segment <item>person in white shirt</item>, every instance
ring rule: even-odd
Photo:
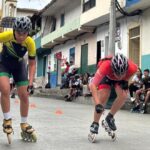
[[[129,89],[131,100],[132,101],[136,100],[135,99],[133,95],[133,92],[135,92],[141,88],[142,86],[142,72],[140,68],[139,67],[137,72],[133,77],[129,86]]]

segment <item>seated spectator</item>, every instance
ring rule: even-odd
[[[83,96],[86,96],[84,97],[89,96],[90,93],[88,85],[89,85],[89,80],[90,74],[89,73],[85,73],[83,76],[82,81],[83,92]]]
[[[150,98],[150,80],[149,71],[150,70],[146,69],[144,71],[144,78],[142,80],[143,84],[143,88],[140,89],[136,91],[136,106],[132,109],[136,111],[137,110],[138,110],[143,113],[147,112],[146,111],[146,105],[148,101]],[[141,97],[140,97],[143,93],[144,95],[144,101],[141,107],[140,106],[141,101],[140,100]]]
[[[74,61],[70,61],[70,66],[68,71],[68,75],[71,76],[75,75],[76,73],[77,75],[77,71],[78,71],[76,67],[73,62]]]
[[[135,99],[133,96],[133,92],[135,92],[141,88],[142,86],[142,72],[140,68],[138,68],[137,72],[133,77],[129,86],[129,89],[131,100],[132,101],[136,100]]]
[[[65,96],[66,101],[72,101],[73,99],[74,98],[75,98],[81,95],[81,89],[82,81],[79,75],[77,74],[73,76],[71,76],[70,81],[69,88],[70,86],[69,90],[70,88],[69,92],[70,93]]]

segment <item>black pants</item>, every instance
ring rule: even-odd
[[[130,96],[133,97],[133,92],[135,92],[140,88],[134,85],[135,84],[130,84],[129,88]]]

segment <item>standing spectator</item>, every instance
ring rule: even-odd
[[[69,70],[70,66],[69,62],[67,62],[65,63],[66,67],[65,69],[62,73],[62,76],[67,75]]]
[[[67,62],[65,63],[66,67],[65,69],[62,73],[62,83],[60,89],[62,89],[66,87],[69,87],[69,82],[67,78],[68,77],[68,73],[70,66],[71,65]]]

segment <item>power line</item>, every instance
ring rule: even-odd
[[[139,9],[134,11],[130,13],[127,12],[123,10],[123,7],[122,9],[118,1],[119,0],[115,0],[115,4],[118,11],[125,16],[133,16],[138,15],[142,13],[142,10]]]

